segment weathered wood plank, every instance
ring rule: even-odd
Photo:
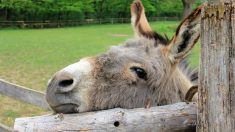
[[[235,126],[234,122],[235,116],[234,112],[235,110],[235,84],[234,86],[235,65],[234,61],[235,57],[234,53],[235,45],[234,30],[235,32],[234,18],[235,14],[234,9],[235,8],[234,4],[235,0],[209,0],[209,2],[204,8],[202,12],[202,21],[201,25],[202,30],[201,39],[201,56],[199,84],[198,121],[198,132],[230,132],[235,131]]]
[[[41,92],[40,92],[27,88],[17,85],[8,82],[0,79],[0,94],[1,94],[17,99],[22,101],[25,102],[38,106],[45,109],[49,109],[49,107],[45,99],[45,94]]]
[[[153,107],[148,109],[141,108],[133,109],[120,109],[120,108],[108,110],[93,112],[76,114],[60,115],[50,115],[35,117],[23,118],[19,118],[15,120],[14,130],[21,132],[38,132],[45,131],[49,132],[62,131],[87,131],[91,132],[95,131],[100,132],[105,131],[114,131],[123,132],[130,131],[132,132],[141,131],[172,132],[177,131],[189,131],[191,132],[196,131],[196,117],[197,105],[194,103],[187,104],[185,103],[179,103],[171,105],[157,107]]]
[[[14,130],[0,123],[0,132],[12,132]]]

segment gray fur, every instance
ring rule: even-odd
[[[79,68],[72,66],[71,73],[62,70],[55,74],[55,75],[49,83],[46,96],[48,103],[55,112],[69,113],[90,111],[107,109],[119,107],[124,108],[132,108],[145,107],[146,104],[153,106],[164,105],[184,101],[186,93],[197,81],[197,70],[191,70],[187,63],[186,59],[183,59],[192,48],[199,38],[200,31],[198,27],[200,27],[200,21],[199,21],[201,9],[203,7],[199,7],[188,17],[183,21],[177,29],[176,33],[169,43],[168,40],[152,31],[144,17],[139,16],[139,21],[135,21],[141,26],[134,27],[138,34],[136,38],[130,39],[121,45],[111,47],[109,51],[105,53],[88,59],[89,62],[92,66],[92,72],[84,68],[88,72],[84,72],[81,70],[75,73],[73,69]],[[133,67],[144,69],[147,74],[146,78],[142,79],[133,71]],[[143,6],[142,5],[139,0],[135,0],[132,9],[135,9],[135,5]],[[196,23],[194,28],[186,28],[193,23]],[[64,85],[58,86],[61,81],[67,82]],[[83,62],[81,62],[82,66],[90,66]],[[180,48],[180,52],[176,52],[174,51]],[[195,32],[192,34],[186,34],[189,32]],[[136,14],[144,15],[143,12]],[[71,84],[66,84],[70,82],[74,82]],[[80,81],[72,81],[77,79]],[[181,42],[185,42],[182,45]]]
[[[127,41],[124,45],[112,47],[107,53],[97,56],[97,60],[102,57],[102,63],[97,62],[97,65],[101,65],[98,74],[93,78],[97,78],[94,86],[90,93],[91,105],[91,110],[107,109],[116,107],[129,108],[143,107],[149,99],[152,105],[153,106],[169,104],[181,101],[184,101],[184,92],[180,89],[189,89],[189,87],[185,86],[184,81],[188,80],[182,80],[182,76],[184,76],[190,80],[192,71],[187,67],[185,67],[185,63],[183,63],[179,66],[183,66],[178,70],[172,69],[170,60],[159,53],[160,47],[154,47],[154,41],[148,39],[142,38],[140,39],[132,39]],[[145,69],[147,73],[148,77],[147,81],[142,80],[137,77],[136,76],[137,80],[133,80],[125,78],[122,71],[126,72],[123,68],[127,65],[134,63],[144,65]],[[145,50],[148,49],[148,52]]]
[[[58,86],[54,85],[58,83],[58,81],[51,80],[54,82],[49,84],[47,92],[47,99],[52,108],[57,112],[69,113],[99,110],[119,107],[124,108],[132,108],[145,107],[147,101],[151,101],[151,106],[156,106],[170,104],[182,101],[184,101],[184,96],[189,88],[191,87],[191,82],[189,86],[186,82],[189,82],[193,72],[188,66],[185,60],[181,64],[172,65],[170,59],[162,54],[161,50],[162,46],[161,45],[155,46],[155,41],[144,38],[135,38],[127,41],[122,45],[111,47],[109,51],[95,57],[95,68],[90,76],[94,82],[87,90],[89,91],[88,95],[86,98],[89,103],[85,110],[80,110],[78,106],[81,105],[80,100],[79,92],[82,86],[83,85],[78,85],[71,91],[64,94],[62,93],[56,93]],[[141,65],[142,68],[146,70],[147,75],[147,79],[146,81],[137,77],[136,73],[133,72],[130,67],[132,64],[137,65]],[[70,105],[65,105],[55,108],[56,104],[76,104],[76,106]],[[82,83],[86,83],[89,79],[84,79]],[[129,77],[128,75],[132,75],[134,77]]]

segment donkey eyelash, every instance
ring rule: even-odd
[[[135,72],[138,77],[146,81],[147,79],[147,74],[144,69],[143,69],[139,67],[134,67],[130,68],[130,69]]]

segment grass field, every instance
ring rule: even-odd
[[[119,44],[127,39],[132,37],[133,33],[130,24],[119,24],[115,25],[91,25],[71,28],[49,29],[34,29],[16,30],[10,29],[4,30],[0,30],[0,78],[4,79],[11,82],[45,92],[47,80],[58,70],[70,64],[78,61],[81,57],[90,56],[103,52],[108,49],[110,45],[114,45]],[[0,123],[3,123],[9,126],[12,126],[15,118],[25,116],[41,115],[42,114],[48,113],[39,108],[0,95]],[[165,33],[169,36],[172,36],[179,22],[169,22],[164,21],[162,22],[157,22],[151,23],[153,29],[161,33]],[[198,65],[199,47],[197,44],[192,53],[191,60],[193,66]]]

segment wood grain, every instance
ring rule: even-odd
[[[234,114],[235,98],[235,89],[234,82],[235,66],[233,53],[234,53],[233,49],[235,49],[235,43],[234,38],[235,34],[234,11],[234,4],[235,0],[209,0],[209,2],[204,8],[202,12],[201,33],[201,53],[199,85],[198,119],[198,123],[197,130],[200,132],[231,132],[235,130],[234,120],[235,118]]]
[[[0,94],[2,94],[16,99],[24,102],[32,104],[38,106],[47,110],[49,110],[49,107],[45,99],[45,94],[41,92],[36,91],[25,87],[10,83],[6,81],[0,79]]]
[[[163,132],[176,132],[187,131],[191,132],[196,131],[196,117],[197,105],[194,103],[187,104],[185,103],[179,103],[171,105],[157,107],[153,107],[148,109],[143,108],[131,109],[120,109],[120,108],[101,111],[85,113],[77,114],[71,114],[65,115],[61,114],[55,115],[50,115],[35,117],[23,118],[19,118],[15,120],[14,130],[20,132],[40,132],[45,131],[49,132],[62,131],[76,132],[80,131],[93,132],[104,132],[113,131],[124,132],[128,131],[133,132],[140,131],[152,132],[150,131]]]

